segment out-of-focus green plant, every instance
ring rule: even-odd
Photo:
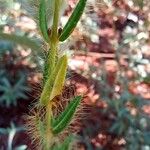
[[[40,39],[35,38],[35,31],[30,31],[34,33],[31,37],[30,33],[31,34],[29,31],[28,26],[26,26],[27,30],[28,31],[23,31],[25,30],[20,27],[17,27],[16,24],[22,22],[20,19],[18,22],[18,17],[14,16],[12,16],[13,14],[12,10],[18,14],[23,13],[24,10],[20,7],[22,7],[22,0],[15,0],[17,1],[11,0],[5,0],[7,1],[0,0],[0,13],[1,11],[0,18],[0,40],[3,41],[5,41],[4,40],[14,44],[14,46],[19,45],[24,48],[28,48],[32,49],[32,58],[34,55],[34,59],[37,59],[37,53],[41,53],[40,54],[41,59],[43,57],[42,48],[40,48],[41,43]],[[5,27],[8,27],[10,32],[9,33],[7,32],[9,31],[5,32]],[[1,51],[0,49],[0,53],[1,55]],[[10,30],[13,29],[13,31]],[[32,23],[34,24],[33,21]],[[21,19],[21,16],[20,17]]]
[[[10,81],[6,78],[2,77],[4,78],[1,78],[0,83],[0,94],[1,92],[0,102],[1,106],[3,104],[7,106],[8,107],[12,106],[10,105],[15,105],[15,106],[17,105],[17,101],[18,99],[22,99],[24,100],[28,98],[26,94],[25,93],[30,91],[29,87],[25,85],[25,83],[24,76],[23,76],[15,83],[13,84],[15,85],[11,85]]]
[[[115,85],[111,86],[109,84],[104,76],[102,77],[100,82],[105,84],[102,84],[101,92],[100,92],[102,96],[106,101],[108,105],[104,112],[109,115],[113,115],[112,123],[109,132],[123,138],[125,142],[124,145],[127,150],[133,149],[133,145],[135,150],[141,149],[145,150],[146,148],[150,150],[150,143],[148,139],[150,138],[149,125],[150,125],[149,118],[142,110],[143,106],[149,104],[142,96],[134,94],[129,90],[130,83],[136,82],[140,82],[147,78],[148,74],[144,68],[144,66],[148,64],[149,60],[144,56],[144,52],[147,44],[148,37],[148,33],[147,26],[144,25],[147,20],[138,20],[138,16],[129,12],[128,12],[127,16],[128,20],[134,24],[127,24],[124,29],[122,34],[122,38],[118,44],[117,42],[116,49],[116,60],[119,66],[119,70],[116,76],[115,83],[119,84],[121,90],[117,93],[115,90]],[[126,60],[128,64],[128,69],[133,71],[137,75],[132,80],[128,78],[126,72],[126,68],[124,68],[120,62],[120,59],[125,53],[127,57]],[[142,1],[138,1],[137,5],[141,5],[138,7],[142,8],[145,3]],[[134,2],[133,4],[135,4],[135,0]],[[104,75],[104,71],[102,74]],[[111,97],[108,95],[112,95]]]
[[[0,40],[1,40],[5,41],[4,40],[12,43],[19,44],[19,45],[27,47],[32,49],[34,54],[40,53],[42,56],[41,49],[39,48],[40,46],[40,44],[38,44],[38,41],[32,39],[32,40],[26,36],[20,36],[13,34],[8,34],[1,32],[0,33]]]
[[[125,90],[121,93],[120,98],[112,99],[108,97],[105,99],[108,106],[104,111],[104,115],[105,114],[112,116],[113,116],[111,125],[109,131],[109,133],[111,133],[119,137],[122,137],[125,141],[124,146],[129,150],[133,148],[132,146],[134,145],[134,147],[136,150],[140,149],[144,149],[144,147],[150,147],[150,143],[148,139],[150,138],[149,126],[150,122],[149,121],[149,117],[145,115],[144,114],[141,109],[146,103],[147,105],[146,101],[142,97],[133,95],[127,90]],[[132,109],[137,112],[134,114],[132,114]],[[132,108],[130,108],[130,104]]]
[[[21,100],[27,99],[27,92],[31,91],[27,85],[27,72],[20,69],[16,67],[15,67],[17,63],[22,56],[18,54],[19,53],[14,50],[14,45],[12,42],[6,41],[1,40],[0,43],[0,82],[0,105],[4,105],[8,107],[9,107],[12,105],[17,105],[17,100],[23,99]],[[18,60],[17,56],[21,56]],[[12,71],[13,67],[15,69]]]
[[[58,139],[60,135],[63,135],[67,128],[74,118],[75,114],[80,103],[82,98],[81,96],[77,96],[73,98],[66,103],[67,105],[63,106],[63,101],[66,99],[63,99],[62,94],[65,89],[65,79],[67,71],[68,59],[67,54],[60,54],[59,43],[67,39],[77,24],[82,14],[86,4],[86,0],[79,0],[79,1],[70,18],[60,33],[59,30],[59,22],[60,14],[62,7],[66,0],[39,0],[36,5],[34,2],[34,5],[39,7],[38,10],[38,24],[42,35],[47,45],[45,61],[44,65],[43,78],[43,87],[39,101],[36,105],[36,109],[33,116],[28,117],[29,122],[27,122],[27,126],[29,126],[29,131],[34,140],[37,140],[37,144],[44,150],[57,149],[65,149],[65,150],[69,149],[70,142],[70,138],[65,140],[62,144],[62,147],[58,146],[54,146]],[[52,21],[49,18],[49,12],[46,11],[51,8],[52,15]],[[52,24],[50,28],[48,22],[52,22]],[[59,107],[63,108],[60,113]]]
[[[35,64],[35,61],[38,68],[39,68],[41,61],[37,58],[37,54],[39,54],[42,59],[44,56],[42,52],[40,47],[41,41],[34,38],[29,38],[28,33],[23,33],[25,32],[21,30],[16,27],[15,26],[16,21],[14,16],[8,15],[10,14],[10,10],[14,9],[17,7],[21,4],[16,1],[10,0],[12,1],[0,1],[0,12],[1,10],[0,19],[0,96],[0,104],[3,105],[3,104],[9,107],[12,105],[17,105],[17,100],[24,99],[28,99],[27,94],[30,90],[28,86],[27,85],[27,75],[29,74],[29,70],[31,70],[31,68],[29,64]],[[32,49],[31,54],[33,55],[24,56],[22,55],[22,51],[30,51],[30,49]],[[6,27],[15,29],[10,33],[6,33],[5,30]],[[27,67],[21,62],[25,61],[29,63]],[[21,45],[21,50],[17,48]]]
[[[22,145],[15,147],[13,147],[14,138],[17,133],[25,130],[23,129],[25,128],[20,127],[16,127],[13,122],[12,124],[11,122],[11,127],[9,128],[0,128],[0,137],[3,135],[8,135],[8,139],[5,144],[4,142],[5,145],[1,146],[3,145],[0,146],[1,149],[12,150],[26,150],[27,148],[27,146],[26,145]]]

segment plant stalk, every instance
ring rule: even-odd
[[[54,11],[53,21],[51,33],[50,42],[49,44],[50,48],[50,55],[52,56],[48,57],[48,61],[49,65],[47,66],[51,66],[52,70],[51,68],[50,72],[48,72],[48,76],[50,76],[51,72],[53,69],[56,63],[56,59],[58,54],[58,45],[59,41],[58,36],[58,28],[59,22],[60,8],[61,0],[55,0]]]
[[[52,142],[53,135],[51,129],[51,124],[52,110],[52,106],[51,102],[50,102],[47,107],[46,110],[46,131],[45,136],[46,134],[45,143],[46,141],[45,146],[45,150],[50,150],[50,149]]]
[[[58,51],[58,41],[59,43],[58,35],[58,31],[59,17],[61,0],[55,0],[54,11],[53,21],[51,34],[49,46],[50,46],[50,49],[51,57],[48,58],[48,61],[49,65],[52,65],[50,72],[48,72],[48,76],[51,75],[51,72],[55,66],[56,62],[56,58]],[[46,107],[46,117],[45,115],[46,122],[45,120],[46,124],[46,128],[45,132],[46,131],[45,135],[46,135],[45,139],[46,141],[45,146],[45,150],[49,150],[51,146],[52,142],[53,136],[51,129],[51,124],[52,114],[53,116],[52,111],[52,102],[50,101],[48,105]]]
[[[56,44],[58,44],[58,26],[59,22],[60,8],[61,0],[55,0],[55,6],[54,11],[53,22],[52,26],[51,39],[51,43]]]

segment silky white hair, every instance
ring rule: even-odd
[[[25,0],[22,0],[23,4],[22,5],[23,7],[27,12],[35,21],[38,25],[39,24],[38,20],[39,12],[38,13],[39,8],[40,0],[30,0],[30,2],[26,2]],[[46,2],[46,12],[48,23],[48,27],[51,27],[53,19],[54,11],[54,6],[55,0],[45,0]],[[60,17],[63,14],[65,9],[67,5],[66,1],[68,0],[60,0],[60,7],[61,5],[60,12]]]

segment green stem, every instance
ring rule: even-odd
[[[60,6],[61,2],[60,4],[61,0],[55,0],[55,6],[54,11],[53,22],[52,29],[51,40],[52,44],[54,41],[54,43],[58,43],[58,31],[59,17],[60,13],[59,15],[60,11]]]
[[[54,12],[53,21],[52,29],[51,34],[50,41],[49,46],[50,44],[50,53],[48,57],[48,66],[51,66],[51,68],[48,73],[48,78],[50,77],[51,73],[54,68],[56,63],[56,59],[58,51],[58,41],[59,43],[58,34],[58,30],[59,18],[60,8],[61,0],[55,0]],[[46,107],[46,114],[45,118],[46,128],[45,139],[45,143],[44,150],[49,150],[51,146],[52,142],[53,135],[51,131],[51,127],[52,111],[52,106],[51,101]]]
[[[52,107],[50,102],[46,109],[46,131],[45,136],[46,134],[45,139],[45,150],[50,150],[51,145],[52,141],[53,133],[52,135],[51,127],[51,123],[52,111]]]
[[[49,46],[50,44],[50,52],[48,58],[48,66],[51,66],[51,68],[48,73],[48,75],[49,77],[56,63],[56,59],[58,54],[58,41],[59,43],[58,36],[58,32],[59,18],[60,8],[61,0],[55,0],[54,11],[53,21],[51,34],[50,41]]]

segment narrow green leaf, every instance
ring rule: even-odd
[[[39,24],[41,32],[44,38],[48,43],[49,41],[49,36],[47,31],[48,31],[47,21],[46,14],[46,4],[45,0],[40,0],[39,11]]]
[[[79,1],[73,12],[68,21],[64,27],[61,34],[59,38],[60,41],[65,41],[73,31],[77,24],[80,18],[83,13],[84,9],[86,5],[86,1],[88,0],[79,0]]]
[[[68,105],[64,111],[64,112],[61,113],[60,116],[57,116],[59,117],[53,120],[52,121],[52,130],[53,134],[58,134],[64,130],[70,123],[77,109],[78,105],[79,105],[82,98],[81,96],[76,96]]]
[[[55,68],[53,72],[50,77],[49,76],[45,84],[43,91],[41,95],[40,101],[42,105],[47,105],[49,101],[53,99],[56,96],[61,94],[64,84],[66,75],[67,67],[67,61],[68,63],[67,56],[65,55],[63,56],[59,59]]]
[[[50,101],[51,100],[56,96],[61,94],[64,84],[67,70],[67,58],[65,55],[63,58],[62,64],[59,64],[61,65],[57,67],[59,67],[59,71],[58,72],[56,77],[55,75],[55,82],[54,82],[50,97]]]

